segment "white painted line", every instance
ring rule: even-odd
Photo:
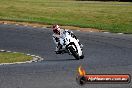
[[[89,31],[92,32],[94,31]]]
[[[9,53],[12,51],[5,51]]]
[[[14,64],[22,64],[26,62],[24,62],[14,62]]]
[[[26,26],[28,25],[23,25]]]
[[[16,53],[18,52],[14,52],[12,53]]]
[[[5,52],[7,50],[0,50],[0,52]]]
[[[3,65],[10,65],[15,63],[0,63]]]
[[[38,26],[33,26],[35,28]]]
[[[26,63],[31,63],[33,61],[26,61]]]
[[[33,60],[34,61],[38,60],[39,59],[34,57]]]
[[[41,27],[45,29],[46,28],[48,27]]]
[[[40,58],[40,60],[45,60],[42,58]]]
[[[37,61],[41,61],[45,59],[41,58]]]
[[[39,56],[35,56],[37,58],[41,58]]]
[[[4,22],[4,24],[8,24],[6,23]]]
[[[81,30],[76,30],[79,31]]]
[[[124,34],[122,33],[116,33],[119,34]]]
[[[15,24],[18,25],[20,24]]]
[[[33,57],[35,57],[35,55],[30,55]]]
[[[102,32],[105,33],[111,33],[109,32]]]
[[[25,54],[29,56],[32,54]]]

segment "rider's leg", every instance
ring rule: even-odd
[[[58,44],[55,51],[57,54],[61,54],[62,53],[61,48],[62,50],[62,46],[59,42]]]

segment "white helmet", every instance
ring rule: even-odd
[[[53,25],[53,27],[52,28],[54,33],[56,34],[60,34],[60,27],[57,25]]]

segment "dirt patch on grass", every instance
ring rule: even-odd
[[[61,26],[62,28],[67,29],[77,30],[87,32],[104,32],[106,30],[101,30],[93,28],[83,28],[71,26]]]
[[[0,24],[13,24],[26,26],[37,27],[41,27],[50,28],[53,26],[51,25],[39,23],[23,22],[9,21],[0,21]],[[107,30],[102,30],[91,28],[83,28],[72,26],[60,26],[61,28],[73,30],[77,30],[87,32],[103,32]]]
[[[22,22],[10,21],[0,21],[0,24],[13,24],[26,26],[39,27],[50,27],[50,25],[40,24],[42,23],[36,23],[26,22]]]

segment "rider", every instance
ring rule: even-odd
[[[52,26],[53,32],[54,32],[53,37],[53,39],[56,45],[56,50],[54,51],[58,54],[62,53],[61,52],[60,50],[61,50],[63,45],[60,44],[60,39],[65,37],[63,34],[66,32],[70,33],[72,36],[73,37],[77,40],[80,46],[83,47],[82,43],[81,45],[80,43],[76,36],[74,35],[72,31],[67,30],[63,29],[60,29],[59,25],[56,25],[56,24]]]

